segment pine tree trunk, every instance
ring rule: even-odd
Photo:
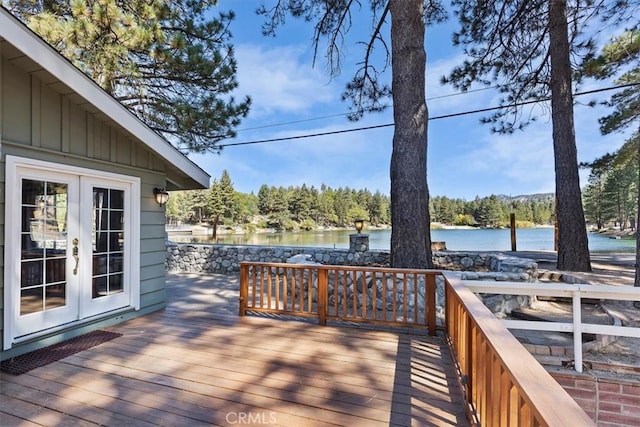
[[[390,0],[392,61],[392,86],[395,129],[394,127],[393,146],[390,169],[391,187],[391,217],[392,222],[391,243],[391,266],[397,268],[433,268],[430,232],[430,221],[428,208],[427,165],[427,124],[428,112],[425,99],[425,78],[426,56],[424,44],[423,0]]]
[[[213,220],[212,223],[212,239],[216,239],[217,237],[217,227],[219,223],[219,215],[215,215]]]
[[[579,271],[591,271],[591,266],[586,227],[581,196],[573,115],[572,85],[567,22],[567,7],[566,0],[549,0],[550,41],[551,79],[551,101],[555,166],[558,234],[558,253],[557,266],[558,270]]]

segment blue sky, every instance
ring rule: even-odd
[[[253,98],[252,111],[239,127],[237,138],[222,143],[232,143],[328,132],[346,129],[392,123],[392,110],[367,115],[358,122],[349,122],[344,114],[350,106],[339,99],[346,81],[350,79],[355,65],[362,57],[356,42],[366,39],[367,19],[358,20],[360,27],[345,41],[342,75],[331,80],[326,70],[326,63],[322,50],[313,68],[312,25],[290,18],[275,38],[262,36],[260,27],[263,19],[253,13],[262,0],[219,0],[218,10],[234,10],[237,16],[231,27],[238,66],[239,87],[234,95],[239,99],[246,94]],[[490,126],[480,124],[481,114],[430,121],[428,137],[428,182],[431,196],[444,196],[469,200],[494,194],[519,195],[554,191],[554,169],[550,118],[545,108],[534,107],[524,112],[538,117],[537,122],[511,135],[491,134]],[[192,159],[215,178],[219,178],[223,170],[227,169],[237,192],[257,192],[262,184],[285,187],[303,185],[361,188],[389,193],[389,172],[393,127],[278,142],[227,147],[219,154],[190,155]],[[440,78],[465,58],[460,51],[451,47],[451,36],[457,23],[453,21],[428,28],[426,37],[427,65],[427,103],[431,117],[495,106],[499,96],[490,89],[456,96],[454,88],[440,85]],[[588,107],[579,103],[574,110],[579,161],[590,161],[621,146],[625,135],[600,136],[597,119],[605,113],[605,109]],[[606,82],[586,82],[579,90],[608,86]],[[591,96],[577,99],[584,104],[595,98]],[[587,172],[581,172],[584,186]]]

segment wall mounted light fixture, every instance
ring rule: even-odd
[[[160,205],[158,206],[164,206],[167,202],[169,197],[169,193],[163,188],[161,188],[155,187],[153,190],[156,202]]]

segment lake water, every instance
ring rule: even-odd
[[[348,248],[351,230],[334,230],[330,231],[268,233],[257,233],[245,235],[222,235],[218,237],[217,243],[227,244],[277,246],[304,246],[338,248]],[[510,229],[444,229],[446,230],[431,230],[432,241],[444,241],[448,250],[457,251],[511,251]],[[533,229],[517,229],[516,234],[517,249],[521,251],[531,250],[535,251],[540,250],[550,251],[554,250],[553,246],[554,232],[553,228],[535,228]],[[590,252],[635,252],[635,239],[614,239],[595,233],[588,233]],[[370,249],[389,250],[391,230],[367,230],[370,241]],[[208,243],[212,240],[196,238],[189,236],[170,236],[170,240],[177,242],[193,242]]]

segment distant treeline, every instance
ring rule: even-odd
[[[506,196],[499,196],[493,195],[482,198],[477,197],[472,201],[466,201],[462,199],[450,199],[444,196],[431,197],[430,204],[431,221],[449,225],[464,225],[486,227],[502,227],[509,226],[511,213],[514,213],[518,226],[523,227],[538,225],[549,225],[554,223],[555,201],[553,194],[536,194],[538,195],[518,196],[514,198]]]
[[[172,224],[197,223],[223,224],[230,227],[241,226],[250,231],[259,228],[282,230],[311,230],[321,227],[351,227],[355,219],[364,219],[368,226],[387,226],[391,225],[390,210],[390,197],[378,191],[372,193],[369,189],[332,188],[323,184],[319,189],[313,186],[281,187],[262,185],[257,193],[243,193],[235,191],[229,174],[224,170],[219,180],[215,179],[208,190],[197,190],[172,192],[166,210],[168,222]],[[496,227],[509,226],[509,214],[514,211],[519,227],[532,226],[536,224],[551,224],[553,220],[554,203],[553,194],[511,197],[493,195],[468,201],[441,196],[430,198],[431,221],[447,225],[465,225],[483,227]]]

